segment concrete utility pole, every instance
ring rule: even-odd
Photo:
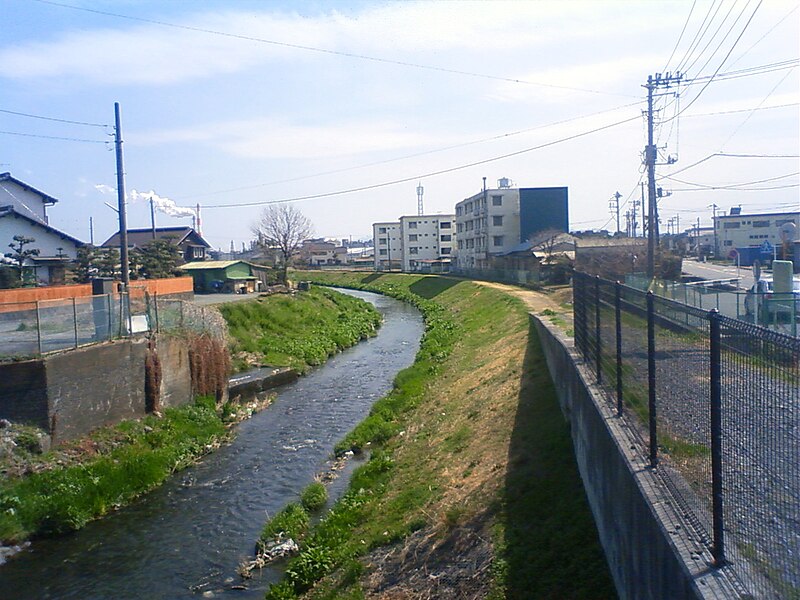
[[[648,140],[645,150],[645,164],[647,169],[648,185],[648,249],[647,272],[648,277],[652,279],[655,274],[655,254],[657,246],[657,226],[658,220],[655,171],[657,156],[657,148],[654,142],[654,112],[653,105],[654,91],[661,87],[668,88],[672,85],[676,85],[681,81],[683,76],[679,71],[675,75],[667,73],[663,77],[661,73],[648,77],[647,85],[643,86],[647,89],[647,130]],[[666,164],[672,164],[674,160],[670,159]]]
[[[612,196],[612,199],[609,204],[610,209],[612,212],[612,216],[615,212],[616,216],[616,232],[618,233],[621,231],[620,226],[620,205],[619,201],[622,196],[618,191]]]
[[[150,202],[150,213],[151,219],[152,239],[155,240],[156,238],[156,227],[155,218],[154,203],[154,199],[151,195]]]
[[[712,208],[712,222],[714,242],[714,257],[717,258],[719,254],[718,243],[718,238],[716,216],[716,212],[718,208],[717,204],[713,204],[709,206]]]
[[[119,103],[115,103],[115,140],[117,179],[120,250],[122,291],[127,292],[129,284],[128,238],[127,234],[126,211],[122,145],[120,107]]]

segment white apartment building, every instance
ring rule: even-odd
[[[716,215],[714,222],[715,243],[717,250],[717,256],[728,256],[732,249],[764,245],[767,241],[771,247],[781,247],[784,241],[781,234],[781,230],[788,223],[794,223],[796,232],[800,232],[800,212],[765,213],[761,214],[741,214],[740,209],[733,208],[730,215]]]
[[[426,261],[439,261],[445,259],[450,259],[454,245],[454,232],[453,225],[454,215],[432,215],[402,216],[400,220],[403,249],[402,258],[402,270],[407,271],[419,271]]]
[[[401,225],[399,221],[397,222],[382,222],[373,224],[374,262],[374,266],[375,270],[387,270],[393,268],[399,268],[402,263],[402,244]]]
[[[457,269],[481,269],[488,268],[491,255],[504,253],[509,251],[520,243],[520,200],[519,189],[507,187],[500,187],[496,189],[486,189],[456,204],[455,222],[457,244],[455,265]]]

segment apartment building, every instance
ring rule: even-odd
[[[427,215],[405,216],[400,217],[400,226],[402,241],[402,271],[417,271],[426,270],[425,265],[444,261],[449,262],[453,253],[454,241],[454,214],[446,215]]]
[[[547,230],[568,231],[567,201],[568,203],[567,187],[549,188],[514,188],[508,179],[503,178],[498,181],[498,188],[486,189],[456,204],[455,218],[457,243],[455,265],[458,270],[489,269],[492,256],[506,254],[537,232]]]
[[[714,240],[717,251],[715,255],[724,257],[728,256],[733,249],[760,246],[776,247],[780,248],[784,241],[787,224],[793,223],[795,232],[800,231],[800,212],[791,212],[752,214],[742,214],[740,207],[731,208],[730,215],[717,215],[714,220]],[[798,233],[790,234],[796,237]]]
[[[373,224],[374,262],[374,266],[375,270],[387,270],[395,268],[400,268],[402,263],[402,246],[401,225],[399,221],[397,222],[381,222]]]

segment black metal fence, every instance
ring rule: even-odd
[[[710,549],[717,565],[729,564],[748,594],[762,598],[800,598],[800,339],[721,315],[716,310],[705,311],[610,281],[575,272],[574,281],[575,344],[593,370],[610,404],[641,438],[651,467],[665,482]]]

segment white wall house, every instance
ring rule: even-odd
[[[13,177],[10,173],[0,173],[0,207],[7,206],[12,206],[17,213],[33,217],[43,222],[48,223],[46,208],[55,204],[58,200]]]
[[[457,244],[455,252],[456,259],[455,264],[457,269],[463,270],[488,268],[491,255],[506,253],[519,244],[520,226],[520,198],[518,189],[507,187],[500,187],[496,189],[486,189],[456,204],[455,220]]]
[[[767,213],[759,214],[737,214],[734,208],[734,214],[724,215],[717,215],[714,222],[715,239],[718,256],[728,256],[732,249],[763,245],[766,240],[773,247],[780,247],[783,242],[781,235],[781,228],[787,223],[795,223],[795,231],[800,232],[800,212]]]
[[[374,266],[376,270],[385,270],[393,268],[399,268],[402,263],[402,254],[403,250],[402,243],[401,226],[399,221],[397,222],[382,222],[373,224],[374,262]]]
[[[423,269],[423,265],[432,261],[450,260],[454,246],[454,214],[447,215],[429,215],[401,216],[400,221],[400,228],[402,240],[402,271],[418,271]]]

